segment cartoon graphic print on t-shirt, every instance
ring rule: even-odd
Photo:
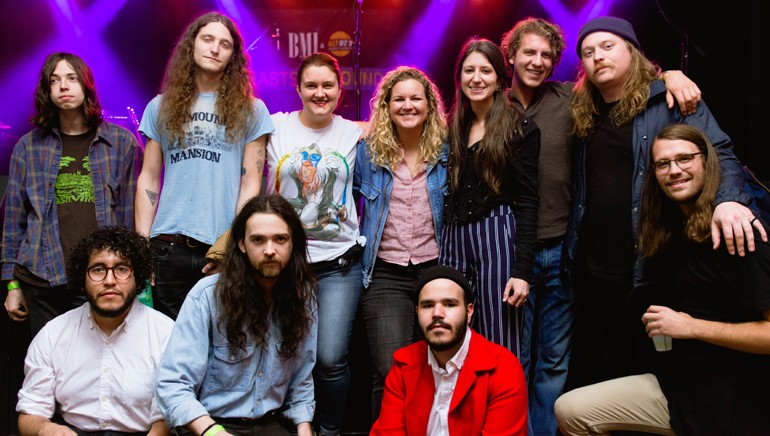
[[[280,177],[282,164],[288,165],[288,173],[295,185],[297,190],[296,197],[287,197],[288,201],[293,205],[301,220],[308,236],[327,241],[334,239],[340,234],[340,223],[345,221],[348,216],[348,208],[345,188],[350,175],[350,170],[344,156],[336,151],[321,151],[317,144],[314,143],[308,146],[296,149],[279,160],[279,166],[277,170],[276,191],[281,193],[281,182]],[[334,183],[339,179],[344,180],[344,183]]]
[[[82,173],[80,168],[69,168],[72,163],[76,161],[76,158],[69,156],[62,156],[59,166],[60,170],[55,183],[55,188],[56,204],[60,205],[73,202],[94,203],[95,197],[91,175],[90,159],[87,155],[82,158]]]

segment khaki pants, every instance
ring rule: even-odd
[[[587,386],[570,391],[559,397],[554,406],[559,428],[565,436],[580,435],[604,435],[614,431],[637,431],[665,435],[676,435],[670,427],[667,401],[661,390],[656,377],[652,373],[619,378]]]

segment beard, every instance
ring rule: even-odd
[[[125,313],[130,308],[134,301],[137,293],[136,289],[135,289],[128,293],[124,302],[120,307],[114,309],[104,308],[100,307],[95,299],[87,292],[85,292],[87,300],[92,310],[100,316],[107,318],[115,318]]]
[[[271,260],[267,261],[261,261],[254,265],[253,266],[258,277],[268,279],[274,279],[278,278],[283,270],[283,266],[281,262],[276,260]]]
[[[433,321],[424,331],[424,336],[427,343],[432,350],[437,351],[445,351],[454,348],[463,342],[465,338],[465,332],[467,327],[464,322],[460,325],[453,325],[446,323],[443,321]],[[437,338],[431,335],[431,327],[437,325],[441,326],[448,330],[449,334],[445,334]]]

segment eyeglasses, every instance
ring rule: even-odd
[[[116,280],[124,281],[130,278],[133,272],[133,267],[126,265],[119,265],[112,267],[108,267],[101,265],[96,265],[86,269],[88,277],[95,282],[101,282],[105,280],[109,271],[112,271]]]
[[[664,159],[657,161],[653,162],[653,166],[657,173],[666,173],[670,171],[671,165],[673,163],[675,163],[679,169],[684,170],[688,169],[692,166],[694,162],[695,157],[703,152],[698,152],[696,153],[682,154],[672,160]]]

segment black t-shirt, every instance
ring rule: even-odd
[[[574,268],[580,273],[610,281],[626,281],[631,275],[634,259],[631,211],[634,162],[632,142],[633,127],[631,123],[615,127],[607,115],[614,104],[605,105],[601,107],[602,120],[595,128],[586,146],[585,164],[586,174],[586,207],[580,230],[578,249]]]
[[[672,427],[678,435],[770,435],[770,356],[745,353],[695,340],[674,340],[672,351],[667,353],[664,373],[659,374],[660,384],[668,400]],[[762,311],[770,310],[770,245],[760,241],[755,252],[743,257],[728,255],[723,243],[718,251],[712,250],[710,241],[702,244],[683,242],[673,247],[670,261],[676,264],[670,290],[674,309],[700,319],[733,323],[762,320]],[[759,241],[759,235],[755,235],[755,241]]]
[[[60,238],[65,259],[68,263],[71,250],[77,242],[97,229],[93,181],[91,173],[89,150],[95,136],[95,130],[91,130],[83,134],[77,135],[61,134],[62,144],[62,155],[55,187],[56,197],[56,204],[59,222]]]

